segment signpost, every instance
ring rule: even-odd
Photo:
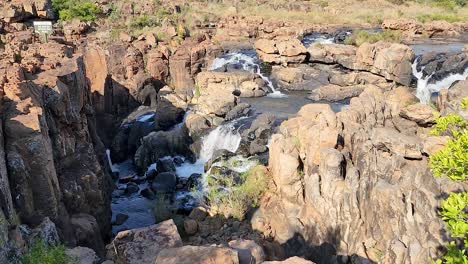
[[[42,36],[44,36],[46,44],[48,41],[48,37],[52,32],[53,31],[52,22],[50,21],[34,21],[33,24],[35,33],[37,33]]]

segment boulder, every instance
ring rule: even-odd
[[[68,257],[72,259],[72,261],[70,261],[66,264],[95,264],[100,263],[99,258],[93,250],[89,248],[83,247],[76,247],[71,249],[67,249],[65,253]]]
[[[163,172],[158,174],[152,183],[151,188],[154,192],[159,193],[170,193],[175,191],[175,189],[177,182],[177,178],[174,172]]]
[[[257,264],[263,263],[263,262],[265,258],[265,254],[262,247],[258,245],[258,244],[251,240],[246,240],[241,239],[237,240],[233,240],[228,243],[230,247],[237,251],[238,252],[239,260],[239,264],[244,264],[259,263]]]
[[[203,207],[196,207],[190,212],[189,216],[190,218],[200,222],[203,221],[204,221],[208,214],[207,210]]]
[[[90,248],[96,252],[99,256],[103,256],[105,251],[104,243],[102,237],[95,235],[100,233],[100,229],[98,224],[96,220],[93,216],[85,214],[75,214],[77,215],[72,215],[71,220],[71,225],[74,231],[75,236],[77,245],[78,245]]]
[[[221,263],[226,264],[239,264],[239,260],[237,252],[231,249],[227,248],[218,247],[210,246],[185,246],[177,248],[171,248],[163,249],[159,254],[154,264],[190,264],[194,263],[207,264],[217,264]]]
[[[359,96],[364,90],[366,86],[364,85],[344,86],[340,86],[331,84],[329,85],[322,86],[312,91],[308,97],[310,99],[314,101],[322,101],[335,102],[340,101],[354,97]]]
[[[416,122],[418,125],[423,126],[428,126],[434,124],[435,124],[435,116],[434,111],[430,106],[426,104],[419,103],[417,104],[410,105],[402,109],[400,113],[400,116],[406,119]]]
[[[178,247],[182,247],[182,241],[173,220],[168,220],[155,225],[142,228],[123,231],[118,233],[112,242],[112,246],[117,256],[117,263],[133,264],[150,263],[155,263],[155,260],[163,249]]]
[[[399,155],[406,158],[413,159],[422,159],[422,147],[421,142],[419,138],[414,136],[403,135],[396,130],[389,128],[376,128],[372,137],[373,144],[377,148],[383,148],[384,151],[389,151],[393,154]]]
[[[372,44],[364,43],[356,50],[356,61],[353,69],[358,70],[365,70],[382,76],[389,80],[408,86],[410,85],[413,77],[412,70],[412,65],[415,55],[410,47],[402,44],[380,42]]]
[[[197,221],[196,221],[192,219],[186,219],[184,222],[184,228],[185,232],[189,235],[193,235],[197,233],[198,229],[198,225]]]
[[[314,262],[306,260],[302,258],[298,257],[291,257],[283,261],[266,261],[262,263],[264,264],[314,264]]]
[[[302,43],[298,39],[280,40],[275,40],[259,39],[255,42],[255,46],[258,55],[261,60],[268,63],[275,64],[283,65],[294,64],[298,64],[304,62],[306,58],[307,53],[306,49]]]

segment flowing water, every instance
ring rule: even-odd
[[[444,78],[440,80],[432,81],[431,79],[433,75],[424,76],[423,72],[424,68],[423,66],[419,71],[418,68],[419,58],[416,58],[412,65],[412,69],[413,73],[417,80],[416,95],[421,103],[430,103],[432,94],[434,93],[438,93],[441,89],[448,88],[457,81],[465,80],[468,76],[468,69],[467,67],[463,73],[453,73],[448,75]]]
[[[209,68],[211,71],[219,69],[223,67],[230,66],[236,68],[240,68],[246,71],[257,74],[259,76],[263,79],[271,91],[272,92],[267,95],[271,97],[278,98],[287,96],[280,91],[276,89],[271,81],[261,70],[261,63],[257,57],[255,50],[243,50],[233,53],[228,53],[214,60]]]

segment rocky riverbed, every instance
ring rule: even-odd
[[[468,113],[462,102],[468,97],[467,23],[425,23],[403,20],[386,20],[379,26],[323,26],[274,22],[253,17],[227,16],[212,24],[199,24],[189,30],[169,20],[160,26],[169,39],[143,32],[136,37],[121,31],[113,41],[105,41],[106,23],[66,22],[54,25],[54,31],[46,43],[33,33],[32,19],[55,19],[51,1],[41,1],[8,1],[0,14],[0,85],[1,89],[0,174],[0,263],[12,263],[28,253],[38,240],[49,248],[62,244],[67,247],[68,262],[120,264],[172,263],[422,263],[440,256],[448,240],[437,210],[442,198],[453,190],[466,190],[466,184],[433,177],[428,165],[429,157],[448,144],[449,135],[434,135],[429,132],[436,123],[435,110],[441,115],[456,114],[467,121]],[[406,38],[403,43],[381,41],[354,46],[345,44],[345,39],[357,30],[373,33],[399,29]],[[170,6],[175,15],[180,5]]]

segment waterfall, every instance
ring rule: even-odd
[[[241,65],[242,69],[258,75],[264,80],[272,92],[266,96],[268,96],[277,98],[281,97],[285,97],[286,95],[282,93],[278,90],[276,90],[273,84],[270,79],[261,72],[260,67],[257,61],[256,55],[252,55],[250,56],[240,52],[236,53],[229,53],[220,58],[216,58],[213,62],[209,69],[210,70],[215,70],[230,64],[236,64]]]
[[[200,159],[205,162],[212,158],[213,155],[216,150],[224,149],[234,153],[238,148],[241,141],[241,137],[239,133],[235,129],[232,123],[228,124],[222,125],[213,130],[209,135],[204,138],[202,146],[200,153]]]
[[[468,69],[467,67],[463,73],[453,73],[440,80],[439,80],[434,83],[429,83],[429,81],[434,74],[424,77],[423,73],[424,67],[421,67],[420,71],[417,70],[419,61],[419,58],[416,58],[412,65],[412,70],[413,74],[417,79],[417,86],[416,95],[421,103],[429,103],[431,98],[432,93],[438,92],[444,88],[450,88],[452,84],[458,81],[465,80],[468,76]]]
[[[106,155],[109,166],[110,167],[112,172],[116,172],[120,171],[118,169],[112,162],[110,154],[110,150],[108,149],[106,149]]]
[[[179,177],[183,178],[187,178],[194,173],[204,174],[204,165],[207,161],[211,159],[216,150],[224,149],[233,152],[237,151],[241,141],[241,137],[239,132],[235,129],[234,125],[237,120],[232,122],[219,126],[203,138],[202,146],[200,152],[199,159],[194,163],[185,162],[180,166],[176,168],[176,172]]]

